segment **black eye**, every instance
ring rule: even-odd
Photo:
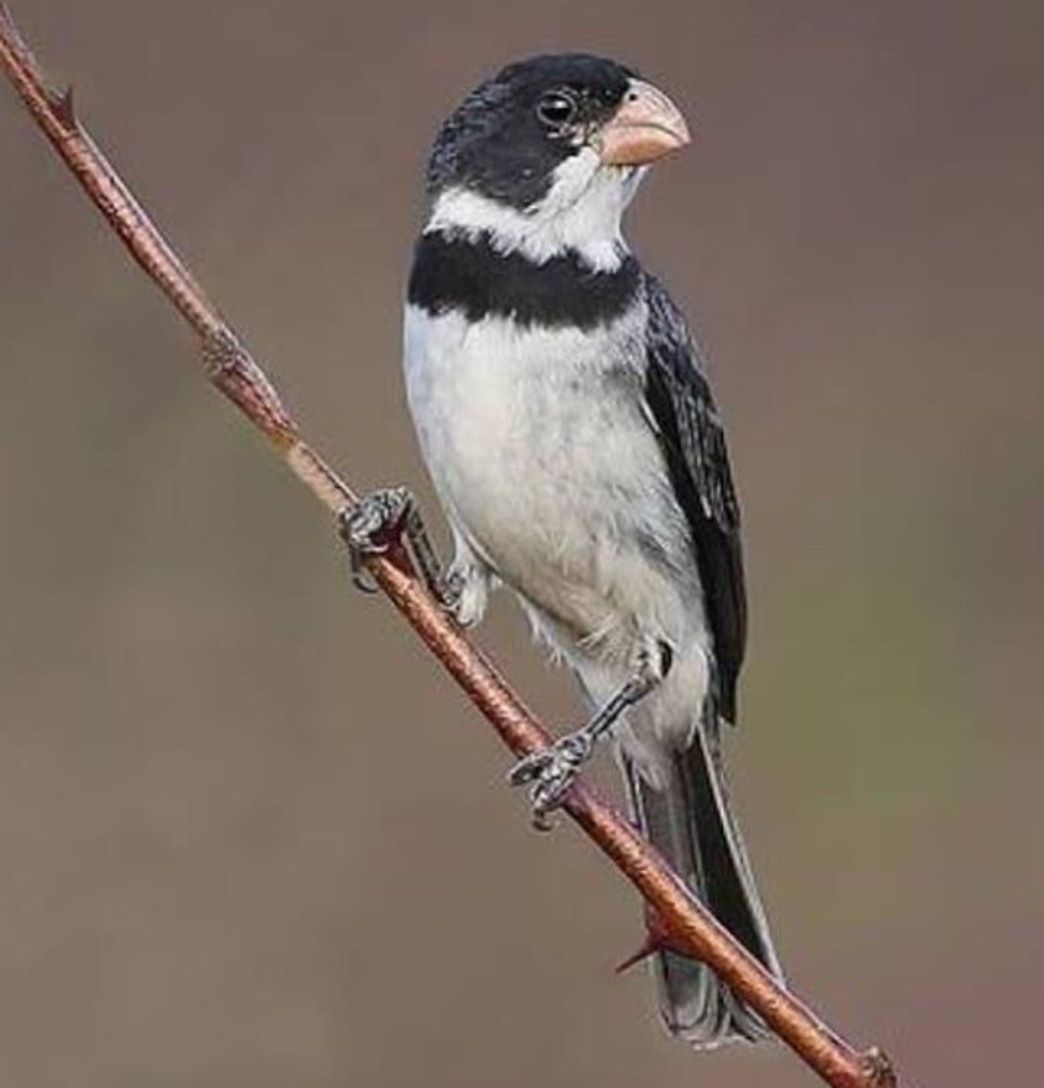
[[[542,95],[536,107],[537,114],[541,121],[550,126],[561,126],[572,120],[577,110],[577,100],[570,92],[563,90],[554,90]]]

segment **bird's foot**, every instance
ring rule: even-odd
[[[670,646],[661,642],[656,644],[656,657],[644,647],[639,654],[635,671],[581,729],[564,736],[548,747],[521,760],[509,773],[509,783],[514,786],[532,783],[529,793],[534,828],[545,831],[552,829],[548,815],[562,805],[581,768],[590,758],[597,741],[608,733],[625,710],[640,700],[661,681],[670,669],[672,654]]]
[[[871,1082],[877,1088],[897,1088],[897,1075],[893,1063],[889,1057],[881,1048],[874,1046],[861,1055],[861,1063]]]
[[[442,606],[455,617],[460,610],[466,585],[463,575],[452,570],[444,573],[421,517],[416,499],[407,488],[399,486],[369,492],[341,514],[339,520],[339,532],[348,549],[353,583],[364,592],[374,592],[376,587],[367,575],[366,559],[387,554],[398,545],[405,545],[429,591]]]
[[[415,500],[405,487],[394,487],[368,492],[339,516],[339,532],[348,549],[352,581],[358,589],[368,593],[375,592],[377,587],[367,575],[366,562],[370,558],[387,554],[394,546],[402,541],[407,517],[411,510],[415,509]]]
[[[465,626],[470,625],[462,621],[462,615],[465,593],[467,586],[467,579],[463,572],[455,567],[450,567],[447,571],[439,573],[433,592],[442,607]]]
[[[543,832],[553,828],[548,815],[562,805],[581,768],[591,756],[595,740],[589,729],[585,728],[564,736],[548,747],[520,760],[509,773],[508,780],[513,787],[532,783],[529,793],[533,826]]]

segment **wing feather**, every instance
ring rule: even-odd
[[[719,714],[732,723],[736,718],[736,687],[746,645],[747,613],[740,535],[740,512],[731,473],[724,431],[697,348],[681,314],[662,285],[654,277],[646,277],[646,294],[649,310],[645,396],[663,449],[674,491],[690,528],[712,640]]]

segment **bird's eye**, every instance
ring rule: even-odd
[[[565,90],[556,90],[545,93],[540,99],[536,107],[537,114],[541,121],[550,126],[561,126],[571,121],[577,111],[577,102],[574,96]]]

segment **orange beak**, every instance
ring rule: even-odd
[[[610,165],[635,166],[648,164],[690,143],[688,127],[680,111],[664,93],[650,83],[636,79],[631,81],[630,87],[616,113],[598,134],[596,146],[602,162]]]

